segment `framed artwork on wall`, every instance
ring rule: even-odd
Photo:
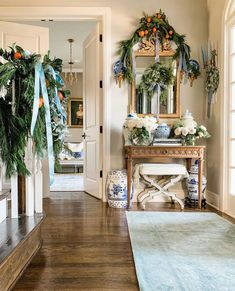
[[[68,126],[71,127],[83,127],[83,102],[82,98],[70,98],[68,105]]]

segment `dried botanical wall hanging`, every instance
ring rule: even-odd
[[[53,181],[54,163],[58,161],[58,155],[61,150],[64,133],[66,126],[67,99],[70,91],[64,89],[64,83],[59,74],[62,69],[62,60],[56,58],[51,60],[48,53],[41,63],[41,56],[36,54],[31,54],[20,47],[16,45],[6,50],[0,49],[0,55],[4,61],[0,63],[0,157],[2,161],[6,166],[6,176],[9,177],[14,174],[30,175],[24,160],[26,144],[29,138],[32,138],[34,145],[34,152],[42,158],[46,150],[48,153],[51,183]]]
[[[208,52],[203,48],[202,49],[202,55],[203,63],[206,75],[206,84],[205,89],[207,93],[207,99],[208,97],[207,104],[207,117],[210,118],[212,109],[212,104],[215,98],[219,85],[220,77],[218,68],[216,62],[217,53],[216,49],[212,49],[210,45]]]

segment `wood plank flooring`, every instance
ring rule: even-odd
[[[15,286],[14,290],[38,290],[42,291],[51,290],[116,290],[122,291],[135,290],[139,290],[135,270],[125,214],[125,210],[108,208],[106,204],[82,192],[55,192],[51,194],[51,199],[45,199],[44,204],[44,208],[47,216],[43,224],[42,230],[43,244],[42,248],[33,260],[21,278]],[[174,206],[168,203],[162,204],[156,203],[152,210],[160,210],[179,211],[178,205]],[[134,210],[138,209],[135,204]]]
[[[42,228],[43,247],[35,257],[13,290],[38,290],[42,291],[49,290],[138,290],[138,286],[135,271],[125,216],[125,211],[121,210],[108,208],[107,205],[92,197],[84,193],[63,193],[61,192],[57,194],[53,194],[52,199],[45,200],[45,206],[46,218]]]

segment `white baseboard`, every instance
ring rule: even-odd
[[[211,191],[207,190],[206,195],[207,204],[211,205],[213,207],[218,210],[220,210],[220,199],[219,195]]]

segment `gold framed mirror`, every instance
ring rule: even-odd
[[[131,83],[131,98],[130,111],[138,114],[138,116],[151,115],[156,116],[157,112],[157,97],[153,96],[150,100],[145,94],[138,94],[138,86],[145,69],[154,64],[155,60],[155,46],[154,42],[147,41],[145,40],[140,44],[138,49],[134,52],[136,71],[136,75],[135,80]],[[177,60],[174,59],[175,51],[171,47],[168,41],[159,52],[159,61],[163,64],[167,66],[172,66],[174,77],[173,84],[168,87],[167,92],[164,96],[160,98],[160,118],[180,118],[180,74],[177,68]]]

